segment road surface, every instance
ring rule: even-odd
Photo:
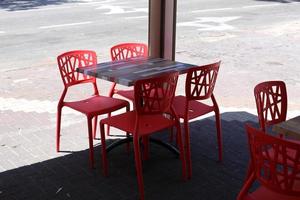
[[[176,55],[176,60],[188,62],[200,65],[222,59],[222,63],[215,92],[220,105],[225,109],[251,109],[255,111],[253,89],[256,84],[262,81],[280,79],[286,82],[288,89],[290,113],[300,110],[299,74],[300,31],[300,2],[294,1],[282,2],[278,1],[232,0],[225,1],[217,0],[206,1],[202,0],[189,0],[185,1],[178,1]],[[99,62],[110,60],[109,49],[112,45],[122,42],[147,42],[148,24],[148,0],[79,0],[75,1],[59,0],[49,2],[44,0],[34,1],[24,0],[22,4],[7,0],[0,3],[0,69],[3,83],[0,88],[3,98],[13,97],[18,98],[37,98],[57,100],[61,83],[56,66],[56,56],[63,52],[76,49],[91,49],[97,51]],[[184,91],[184,83],[182,79],[178,87],[179,93]],[[48,76],[35,74],[36,70],[47,71]],[[44,83],[51,83],[52,89],[41,87]],[[46,94],[33,90],[32,87],[41,88]],[[106,82],[104,90],[107,91]]]

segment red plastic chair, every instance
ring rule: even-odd
[[[121,60],[126,60],[130,58],[141,57],[147,57],[148,55],[148,48],[146,44],[140,43],[123,43],[113,46],[111,49],[111,57],[112,61]]]
[[[211,64],[197,67],[189,69],[186,77],[185,90],[186,96],[175,96],[173,103],[175,110],[179,117],[184,120],[185,140],[186,154],[188,173],[188,178],[191,178],[192,173],[191,158],[190,145],[189,120],[193,119],[211,112],[215,112],[216,123],[218,143],[219,161],[222,161],[222,149],[221,126],[219,108],[215,98],[213,92],[217,77],[220,64],[220,62]],[[212,105],[208,105],[201,102],[198,100],[205,100],[210,98],[212,101]]]
[[[129,110],[129,103],[123,100],[110,98],[111,97],[100,96],[98,90],[95,78],[84,75],[76,72],[76,67],[81,68],[97,64],[97,59],[95,51],[81,50],[79,51],[73,51],[67,52],[58,56],[57,59],[58,65],[60,72],[64,85],[64,89],[62,94],[58,103],[57,113],[56,148],[58,153],[60,149],[60,137],[61,115],[62,109],[64,106],[68,107],[85,114],[87,118],[90,155],[90,161],[91,167],[94,167],[93,137],[92,119],[94,118],[94,135],[96,131],[97,121],[97,116],[102,114],[106,114],[120,109],[126,107],[127,110]],[[82,100],[78,101],[66,102],[64,100],[68,90],[71,86],[78,85],[85,83],[89,83],[93,84],[94,90],[94,94],[92,97]]]
[[[287,110],[287,95],[285,83],[282,81],[267,81],[257,84],[254,89],[254,93],[256,104],[260,128],[264,133],[266,130],[266,128],[278,123],[282,122],[286,120]],[[253,171],[252,161],[250,160],[247,173],[246,180],[250,176],[252,169]]]
[[[285,83],[282,81],[266,81],[268,82],[263,82],[257,85],[254,89],[254,93],[256,104],[258,116],[260,127],[262,131],[265,131],[266,127],[282,122],[286,120],[287,110],[287,95]]]
[[[100,121],[100,125],[102,149],[102,162],[104,175],[108,175],[108,167],[107,158],[104,129],[104,124],[132,133],[136,168],[140,198],[144,200],[144,186],[142,172],[142,164],[140,154],[140,137],[147,140],[150,135],[158,131],[171,127],[176,126],[178,134],[177,135],[178,144],[180,152],[180,158],[182,162],[182,170],[183,178],[186,179],[186,164],[184,154],[184,148],[182,143],[182,139],[179,120],[171,106],[173,99],[176,87],[178,77],[178,73],[173,73],[158,77],[137,81],[134,86],[134,102],[135,108],[133,111],[111,117]],[[170,117],[166,117],[165,113],[169,113]],[[144,149],[148,149],[147,145]]]
[[[140,43],[122,43],[111,47],[110,51],[111,55],[111,60],[114,61],[123,60],[127,60],[131,58],[142,57],[148,57],[148,48],[146,44]],[[116,87],[116,83],[113,83],[110,89],[109,95],[111,98],[115,94],[117,94],[133,102],[134,100],[134,91],[132,90],[118,90]],[[107,135],[109,135],[110,129],[108,125],[107,130]],[[110,114],[108,114],[108,117],[110,117]]]
[[[254,169],[242,188],[236,200],[300,200],[300,144],[266,134],[262,131],[253,128],[247,125],[246,128],[248,136],[251,158],[253,162]],[[261,184],[254,192],[249,192],[250,187],[256,179]],[[294,152],[292,155],[288,152]]]
[[[111,50],[111,57],[112,61],[122,60],[126,60],[131,58],[142,57],[148,57],[148,48],[146,44],[138,43],[123,43],[112,47]],[[111,97],[115,94],[117,94],[126,98],[132,101],[133,101],[134,95],[134,91],[132,90],[117,90],[116,87],[116,83],[114,83],[111,88],[109,96]]]

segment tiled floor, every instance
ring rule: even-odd
[[[55,153],[54,142],[55,130],[53,126],[47,129],[39,130],[7,136],[5,140],[1,140],[0,149],[0,164],[1,168],[0,179],[0,200],[27,199],[80,199],[91,200],[95,199],[116,200],[138,199],[137,181],[136,180],[133,153],[127,154],[124,146],[119,146],[109,153],[109,177],[103,177],[101,171],[99,139],[95,141],[96,170],[89,169],[88,162],[87,139],[86,134],[78,133],[85,130],[85,123],[81,122],[81,127],[64,129],[65,134],[62,138],[62,153]],[[244,131],[244,125],[248,122],[255,125],[256,117],[246,112],[222,113],[222,126],[224,150],[224,163],[216,163],[217,157],[215,125],[213,118],[207,118],[191,122],[191,131],[193,176],[191,180],[184,182],[181,178],[181,161],[168,150],[154,144],[151,145],[151,156],[149,160],[143,162],[143,171],[145,186],[145,199],[162,199],[179,200],[183,199],[224,200],[235,199],[244,179],[248,158],[246,135]],[[168,135],[164,132],[156,134],[158,138],[167,139]]]

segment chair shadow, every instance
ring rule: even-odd
[[[246,112],[230,112],[222,114],[222,126],[224,154],[224,159],[223,163],[218,163],[216,131],[214,117],[197,120],[190,123],[191,131],[191,148],[192,154],[193,176],[191,180],[184,182],[181,178],[181,161],[169,151],[156,145],[150,145],[150,159],[143,162],[143,173],[145,184],[145,195],[146,199],[170,199],[174,200],[185,199],[194,200],[203,199],[226,200],[235,199],[243,183],[246,171],[249,156],[246,135],[244,127],[246,122],[258,127],[255,116]],[[125,144],[114,149],[108,154],[109,168],[109,177],[102,176],[100,145],[96,145],[95,149],[96,169],[90,169],[88,165],[88,150],[73,152],[67,155],[17,168],[0,173],[0,199],[83,199],[87,200],[92,199],[105,199],[107,200],[122,199],[126,200],[138,198],[138,193],[134,161],[132,149],[128,155]],[[154,136],[164,140],[168,141],[169,137],[168,131],[162,131]],[[109,143],[115,141],[112,139],[107,141]]]
[[[50,5],[60,5],[62,4],[75,2],[74,0],[21,0],[23,1],[17,0],[1,0],[0,3],[0,9],[4,9],[8,11],[28,10],[33,9],[37,9],[40,7]],[[77,2],[79,1],[75,1]],[[82,2],[84,2],[83,0]]]

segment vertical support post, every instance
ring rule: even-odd
[[[175,60],[175,52],[176,30],[176,16],[177,0],[149,0],[149,33],[148,37],[149,49],[149,56],[154,57],[158,57],[165,58],[171,60]]]
[[[176,24],[177,0],[165,0],[165,6],[164,29],[164,52],[163,57],[170,60],[174,60],[175,59],[176,39]]]

